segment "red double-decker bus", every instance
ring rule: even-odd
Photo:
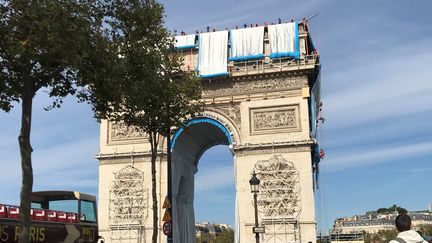
[[[32,193],[32,208],[30,214],[30,227],[29,232],[30,242],[43,242],[86,243],[97,243],[99,238],[98,231],[96,197],[92,195],[71,191],[43,191]],[[16,206],[10,205],[0,204],[0,242],[18,242],[19,234],[19,228],[20,208]]]

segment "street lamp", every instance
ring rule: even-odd
[[[259,232],[257,231],[258,225],[258,219],[257,200],[257,194],[259,191],[259,187],[260,181],[256,176],[256,174],[254,170],[252,176],[252,177],[249,181],[250,187],[251,185],[251,193],[253,193],[254,199],[255,220],[255,226],[253,229],[254,234],[255,232],[256,243],[259,243]]]

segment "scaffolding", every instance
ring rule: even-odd
[[[275,155],[268,160],[258,161],[255,166],[255,170],[260,180],[260,191],[258,195],[258,210],[265,228],[264,242],[268,243],[293,242],[300,242],[300,237],[299,216],[301,208],[300,201],[300,177],[299,172],[295,167],[292,162],[287,161],[280,155]]]
[[[331,242],[364,242],[364,236],[362,232],[355,232],[351,233],[343,233],[331,234],[330,236]]]
[[[114,173],[114,179],[111,184],[109,198],[109,216],[110,242],[117,243],[126,242],[140,243],[145,241],[145,224],[148,213],[148,190],[144,188],[144,173],[130,164],[116,173]]]

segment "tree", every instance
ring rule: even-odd
[[[183,120],[196,116],[202,109],[202,103],[198,101],[201,97],[200,82],[190,73],[182,71],[180,57],[174,52],[173,40],[169,32],[163,27],[163,6],[154,0],[136,0],[132,1],[120,0],[113,0],[108,7],[104,25],[105,27],[104,34],[111,42],[103,49],[98,49],[90,55],[86,61],[90,66],[105,67],[100,70],[88,70],[80,73],[80,80],[84,81],[85,89],[80,92],[81,99],[91,102],[96,118],[119,122],[123,122],[127,125],[139,127],[149,135],[149,141],[151,148],[152,197],[153,219],[153,229],[152,242],[157,242],[158,226],[158,201],[156,191],[156,164],[159,142],[162,137],[170,137],[172,128],[181,126]]]
[[[418,230],[425,236],[432,236],[432,225],[428,224],[423,224],[418,226]]]
[[[212,242],[214,238],[214,236],[207,232],[202,232],[200,236],[198,237],[197,238],[197,243],[204,243],[204,242],[208,243],[212,243]]]
[[[387,208],[379,208],[377,211],[378,214],[383,214],[396,212],[396,210],[399,214],[403,213],[407,213],[407,210],[404,208],[400,207],[395,204],[394,203],[391,207]]]
[[[234,230],[227,228],[229,229],[223,229],[221,233],[217,235],[213,235],[207,232],[202,232],[200,236],[196,238],[196,241],[199,243],[205,242],[210,243],[233,243],[234,241]]]
[[[41,90],[45,90],[54,101],[48,108],[57,108],[61,106],[62,99],[68,95],[76,95],[81,102],[88,102],[93,105],[96,118],[123,121],[127,124],[141,127],[149,134],[151,147],[153,212],[153,243],[157,240],[157,208],[155,169],[158,143],[161,136],[169,135],[171,127],[180,125],[182,120],[197,113],[200,109],[202,103],[189,101],[199,99],[199,82],[190,75],[181,71],[179,57],[173,54],[172,41],[168,32],[163,26],[163,6],[153,0],[109,0],[103,1],[81,0],[52,0],[26,1],[20,0],[0,1],[0,108],[8,113],[18,101],[22,107],[21,129],[19,137],[22,171],[20,242],[29,242],[29,229],[28,220],[33,180],[30,137],[33,98]]]
[[[96,4],[91,1],[76,1],[72,0],[50,1],[29,1],[17,0],[7,1],[1,0],[0,6],[0,108],[8,113],[14,107],[15,103],[21,103],[22,108],[20,133],[18,137],[21,158],[22,172],[22,184],[20,196],[20,207],[21,213],[19,242],[29,242],[29,227],[28,220],[30,212],[30,204],[33,181],[33,176],[31,155],[32,151],[30,140],[33,98],[41,90],[45,90],[54,101],[48,108],[55,108],[60,107],[62,98],[70,94],[75,94],[78,86],[77,73],[78,69],[85,68],[81,64],[89,51],[91,39],[95,36],[100,25],[101,15]]]
[[[364,233],[364,242],[367,243],[386,243],[390,241],[395,238],[396,238],[397,234],[398,233],[396,229],[392,229],[394,230],[380,230],[376,233]]]
[[[234,231],[231,229],[226,229],[222,230],[221,234],[216,237],[215,242],[216,243],[233,243],[234,241]]]

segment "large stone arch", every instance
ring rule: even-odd
[[[209,148],[213,146],[223,144],[232,147],[235,142],[234,127],[229,127],[225,120],[214,114],[204,113],[202,116],[186,121],[184,126],[180,128],[174,133],[171,150],[172,150],[172,188],[173,226],[173,231],[174,235],[179,236],[174,238],[174,243],[195,242],[195,226],[194,209],[193,205],[194,201],[195,174],[197,171],[198,162],[202,154]]]
[[[263,193],[258,196],[259,212],[259,224],[266,227],[266,233],[261,236],[262,242],[280,243],[289,241],[296,242],[314,242],[316,238],[313,173],[318,170],[316,131],[316,125],[319,108],[320,63],[318,54],[305,44],[310,43],[306,28],[299,24],[300,42],[300,59],[283,58],[271,59],[267,55],[264,59],[242,62],[229,62],[228,66],[229,76],[201,79],[202,87],[202,102],[206,105],[202,115],[196,119],[205,119],[200,122],[186,124],[182,133],[173,139],[171,171],[175,172],[172,182],[172,200],[173,218],[182,220],[180,229],[180,222],[174,222],[174,238],[176,242],[187,243],[194,242],[193,229],[194,214],[193,209],[194,175],[197,170],[197,161],[205,150],[212,146],[219,144],[229,145],[234,158],[236,197],[236,243],[247,243],[256,241],[252,230],[254,226],[254,208],[252,202],[253,197],[250,190],[249,180],[254,169],[266,168],[265,163],[279,163],[287,166],[282,168],[296,168],[291,180],[297,191],[295,204],[277,203],[278,197],[271,193]],[[150,159],[150,146],[147,135],[135,127],[128,127],[123,124],[101,121],[100,151],[98,158],[100,162],[99,205],[99,214],[100,232],[107,242],[111,242],[109,235],[114,226],[109,223],[109,186],[115,178],[115,173],[130,163],[143,172],[145,188],[151,188]],[[161,207],[167,194],[168,181],[167,176],[166,143],[161,143],[160,152],[157,164],[157,193],[159,201],[158,218],[162,220],[165,210]],[[281,201],[294,196],[291,189],[278,188],[283,184],[274,183],[278,178],[272,178],[271,173],[266,173],[263,183],[276,185],[271,190],[281,190]],[[140,225],[142,232],[138,242],[151,242],[152,223],[147,221]],[[283,210],[275,209],[273,215],[266,205],[294,205],[295,217],[285,214]],[[196,65],[197,54],[196,49],[183,53],[192,66]],[[159,242],[166,242],[166,238],[159,227]],[[152,218],[152,210],[147,208],[148,218]],[[287,232],[287,228],[293,229],[296,233]],[[268,40],[263,45],[268,50]],[[133,229],[124,224],[125,230]],[[282,169],[280,173],[291,174]],[[262,171],[258,176],[265,176]]]
[[[199,116],[185,122],[183,126],[177,129],[174,134],[171,143],[171,149],[174,151],[179,151],[179,149],[176,150],[177,142],[185,134],[192,136],[195,134],[187,134],[193,132],[203,134],[210,134],[207,138],[196,136],[194,140],[192,140],[194,147],[189,147],[192,149],[199,147],[199,151],[195,154],[187,148],[181,148],[182,151],[189,152],[183,156],[187,156],[196,161],[198,161],[203,152],[204,152],[209,148],[216,145],[223,144],[232,147],[240,141],[240,136],[237,126],[221,114],[213,111],[206,111]],[[189,129],[192,127],[196,127],[198,129]],[[209,126],[201,126],[203,125],[211,125]],[[210,130],[206,130],[206,128],[210,128]]]

